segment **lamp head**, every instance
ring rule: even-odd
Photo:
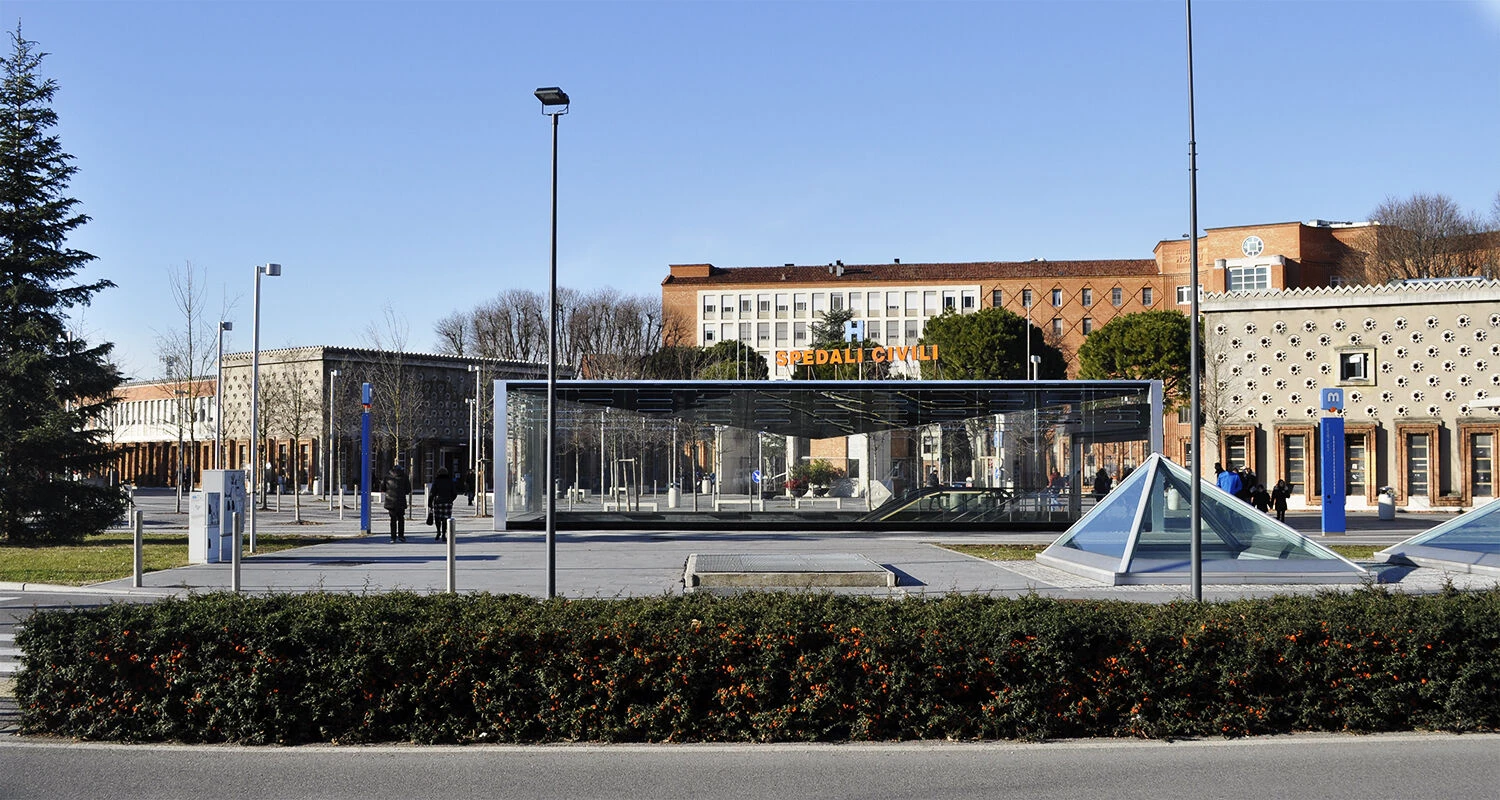
[[[569,96],[558,87],[543,87],[536,90],[534,94],[542,104],[544,114],[551,115],[567,114],[569,103]]]
[[[222,321],[218,324],[221,331],[229,331],[233,329],[233,325],[231,321]]]
[[[268,263],[259,268],[265,275],[273,277],[281,275],[281,265],[277,263]]]

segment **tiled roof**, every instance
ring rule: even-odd
[[[836,274],[837,265],[710,268],[708,277],[688,277],[669,275],[662,283],[688,285],[775,284],[784,282],[790,284],[881,282],[902,283],[923,283],[935,281],[987,281],[1030,278],[1137,276],[1156,276],[1158,269],[1155,259],[1118,259],[1105,260],[939,263],[913,263],[866,265],[843,264],[842,275]]]

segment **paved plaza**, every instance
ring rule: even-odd
[[[607,598],[682,594],[685,565],[691,555],[774,555],[857,554],[896,573],[896,587],[840,587],[839,592],[892,596],[962,594],[1038,595],[1068,598],[1118,598],[1157,603],[1190,596],[1188,587],[1175,585],[1109,586],[1031,562],[990,562],[954,552],[939,544],[1051,543],[1057,532],[1013,533],[729,532],[663,531],[560,531],[555,538],[556,591],[562,596]],[[342,520],[325,499],[302,496],[301,524],[295,524],[291,497],[257,515],[258,532],[338,537],[332,542],[242,559],[241,588],[248,593],[323,591],[370,593],[406,590],[425,594],[447,590],[447,549],[421,521],[422,507],[414,508],[406,543],[390,543],[384,509],[372,510],[373,535],[360,536],[357,508],[345,508]],[[455,508],[455,570],[457,591],[547,595],[547,547],[541,531],[496,532],[489,517],[476,517],[462,499]],[[1381,521],[1374,511],[1351,511],[1346,535],[1322,537],[1317,512],[1289,513],[1288,524],[1322,543],[1393,544],[1451,518],[1451,514],[1398,514],[1394,521]],[[141,588],[133,588],[129,577],[88,587],[100,593],[165,596],[225,590],[231,588],[231,565],[210,563],[146,573]],[[1398,591],[1432,592],[1450,582],[1460,589],[1500,585],[1496,578],[1433,569],[1382,567],[1378,581]],[[175,514],[175,497],[159,490],[136,498],[150,532],[187,528],[187,513]],[[1325,587],[1306,585],[1205,585],[1206,600],[1314,591]]]

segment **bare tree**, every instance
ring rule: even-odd
[[[1366,281],[1376,283],[1413,279],[1460,277],[1486,274],[1485,250],[1475,238],[1483,229],[1478,216],[1465,212],[1447,195],[1417,193],[1406,199],[1389,197],[1371,213],[1370,220],[1376,224],[1367,228],[1351,244],[1354,250],[1342,269],[1347,275],[1363,276]]]
[[[210,316],[208,309],[206,271],[196,267],[190,262],[184,262],[183,266],[168,270],[168,281],[176,317],[176,327],[156,332],[157,352],[166,367],[167,377],[179,412],[175,419],[176,431],[185,443],[183,469],[188,476],[197,474],[196,410],[199,404],[197,399],[211,394],[204,379],[216,368],[218,322],[226,318],[230,308],[228,299],[220,300],[217,319]]]
[[[455,312],[440,320],[435,325],[435,332],[438,338],[437,352],[461,357],[467,356],[472,348],[473,318],[464,312]]]
[[[291,440],[293,451],[291,463],[283,465],[293,489],[294,522],[301,524],[300,505],[301,490],[306,483],[309,465],[300,459],[300,445],[305,438],[309,439],[321,429],[322,421],[321,391],[318,384],[303,370],[289,366],[274,372],[269,376],[263,391],[263,403],[267,411],[268,433]]]
[[[414,446],[419,421],[427,411],[428,401],[422,390],[420,375],[407,361],[406,349],[409,337],[409,323],[388,304],[384,309],[382,322],[367,325],[365,336],[369,347],[377,352],[375,362],[370,368],[367,379],[372,384],[374,421],[378,434],[389,442],[390,452],[394,457],[405,457]]]

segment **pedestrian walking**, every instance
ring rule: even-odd
[[[1106,469],[1101,467],[1097,472],[1094,478],[1093,485],[1093,495],[1096,500],[1104,497],[1110,490],[1112,483],[1111,477]]]
[[[429,506],[432,522],[436,528],[435,541],[445,541],[451,526],[453,505],[458,493],[458,487],[450,477],[446,469],[439,469],[429,491]]]
[[[1257,483],[1251,491],[1250,498],[1251,504],[1262,513],[1268,512],[1271,505],[1271,498],[1264,485]]]
[[[1284,522],[1288,504],[1287,502],[1291,491],[1289,484],[1284,480],[1278,480],[1271,493],[1272,504],[1278,521]]]
[[[390,514],[390,533],[392,542],[405,542],[405,514],[409,495],[411,491],[411,483],[405,468],[398,459],[387,473],[384,480],[382,504]]]

